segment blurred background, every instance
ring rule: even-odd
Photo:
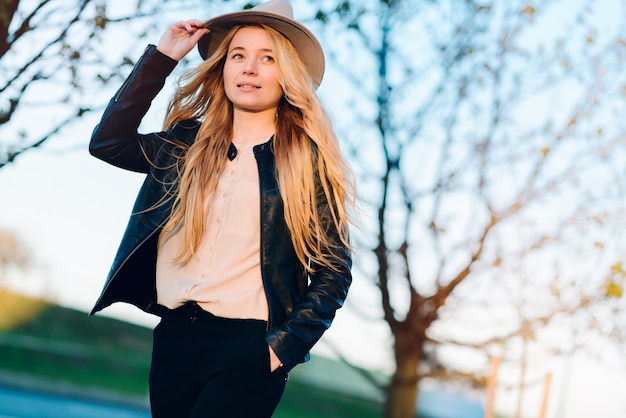
[[[354,282],[347,303],[313,353],[313,361],[295,368],[276,417],[580,418],[626,416],[624,331],[626,119],[626,6],[622,0],[323,0],[315,2],[292,0],[295,17],[311,28],[325,48],[327,69],[319,94],[329,112],[344,151],[357,175],[361,211],[353,235],[355,250]],[[147,417],[147,383],[152,329],[157,318],[120,303],[91,318],[87,314],[99,295],[143,177],[107,165],[88,155],[87,142],[107,103],[149,43],[156,44],[162,31],[174,21],[190,18],[205,19],[258,4],[233,0],[8,0],[0,7],[0,417]],[[194,50],[178,66],[142,123],[141,131],[159,131],[177,75],[201,61]]]

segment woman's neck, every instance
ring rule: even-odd
[[[256,113],[246,112],[235,112],[233,120],[233,135],[232,142],[238,145],[244,145],[252,143],[258,143],[263,140],[267,140],[275,133],[275,120],[276,114],[275,110]]]

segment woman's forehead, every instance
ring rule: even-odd
[[[250,26],[245,26],[237,30],[232,39],[230,43],[229,48],[245,46],[246,45],[264,45],[269,47],[271,44],[266,32],[262,27]]]

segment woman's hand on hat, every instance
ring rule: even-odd
[[[184,57],[196,45],[200,38],[208,33],[209,29],[204,27],[203,21],[193,20],[180,21],[171,25],[162,35],[157,46],[159,51],[173,59],[178,61]]]

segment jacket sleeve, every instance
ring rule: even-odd
[[[338,309],[342,307],[352,281],[351,268],[352,264],[351,251],[340,240],[339,234],[330,218],[326,216],[329,235],[335,248],[336,258],[333,268],[322,266],[314,266],[314,272],[309,277],[309,282],[303,295],[290,313],[284,323],[270,330],[266,335],[266,340],[283,364],[284,369],[289,370],[302,361],[308,359],[308,353],[330,326]],[[331,209],[325,199],[321,204],[321,210],[328,213]]]
[[[110,101],[104,112],[100,122],[93,131],[88,151],[94,156],[104,161],[124,169],[145,173],[150,170],[150,161],[153,161],[161,142],[159,134],[153,134],[143,135],[138,133],[138,128],[152,101],[162,88],[168,75],[172,72],[178,62],[159,52],[154,45],[149,45],[121,87]]]

